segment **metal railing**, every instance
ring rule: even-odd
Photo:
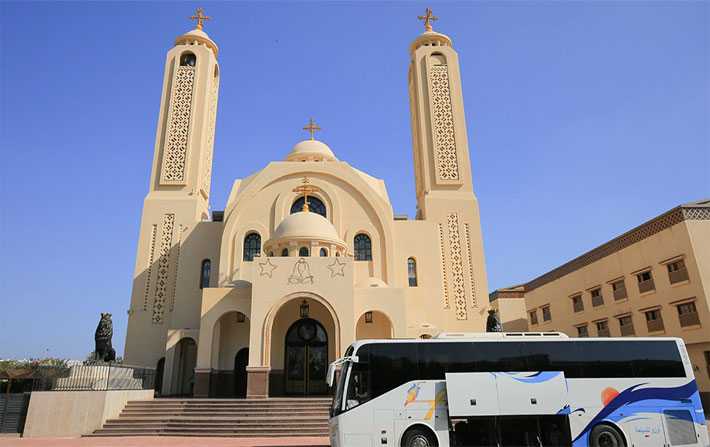
[[[37,368],[33,375],[32,391],[98,391],[121,390],[143,390],[154,389],[156,373],[155,369],[108,363],[75,365],[70,367],[56,367],[50,366]]]
[[[655,290],[655,285],[653,280],[652,278],[638,283],[639,291],[639,293],[644,293],[650,291]]]
[[[647,327],[649,332],[656,332],[661,331],[665,330],[664,329],[663,319],[659,318],[655,320],[647,320]]]
[[[700,324],[699,314],[696,312],[689,312],[691,313],[680,314],[679,317],[681,327],[684,327],[698,325]]]
[[[627,298],[627,292],[625,287],[626,286],[622,284],[618,286],[613,291],[613,296],[615,300],[621,300]]]
[[[669,272],[669,280],[671,284],[674,284],[680,282],[685,281],[689,279],[687,270],[684,266],[683,268],[679,269],[678,270]]]

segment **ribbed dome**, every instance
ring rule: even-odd
[[[301,240],[317,240],[342,243],[333,225],[324,217],[319,214],[312,212],[298,212],[288,216],[278,225],[271,240],[292,240],[296,239]]]
[[[316,140],[304,140],[295,145],[286,158],[287,161],[332,161],[337,159],[331,149],[323,142]]]

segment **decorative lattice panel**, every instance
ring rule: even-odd
[[[710,208],[684,208],[683,210],[685,219],[690,220],[710,220]]]
[[[456,317],[459,321],[467,319],[467,306],[465,292],[463,266],[463,262],[461,250],[461,246],[458,215],[455,213],[450,213],[447,218],[449,244],[451,260],[451,268],[452,276],[451,280],[455,306]]]
[[[163,220],[161,227],[161,237],[159,255],[157,266],[156,287],[153,301],[152,312],[152,320],[153,324],[162,324],[164,320],[165,305],[168,297],[170,270],[170,259],[175,221],[175,214],[165,214]]]
[[[468,259],[469,275],[470,279],[471,301],[472,306],[477,307],[476,285],[474,271],[473,257],[472,253],[471,240],[470,227],[468,223],[464,223],[465,236],[466,240],[466,244]]]
[[[150,295],[150,290],[152,271],[153,271],[152,266],[154,261],[155,243],[156,241],[157,225],[152,225],[151,231],[147,269],[145,271],[146,279],[144,293],[143,310],[146,311],[148,310]]]
[[[179,277],[180,255],[181,248],[182,242],[182,236],[186,228],[182,225],[179,225],[178,230],[177,239],[177,243],[174,250],[175,252],[175,273],[173,277],[173,282],[171,291],[170,295],[170,299],[169,308],[170,312],[174,311],[177,288],[177,281]]]
[[[433,138],[435,147],[435,157],[437,177],[441,180],[459,180],[459,172],[454,129],[454,123],[448,71],[448,65],[435,65],[431,67],[430,78],[432,113]]]
[[[209,102],[207,140],[204,150],[202,166],[201,189],[207,198],[209,196],[211,185],[211,176],[214,142],[217,106],[219,79],[218,77],[213,77],[211,84]]]
[[[442,290],[443,302],[444,308],[448,309],[450,307],[449,298],[446,261],[445,252],[444,238],[443,233],[443,229],[441,224],[437,224],[438,230],[440,250],[441,262],[442,284]]]
[[[164,144],[161,177],[161,183],[168,184],[181,184],[185,182],[187,153],[190,130],[194,83],[195,77],[195,68],[190,66],[179,66],[176,72],[171,94],[166,134]]]

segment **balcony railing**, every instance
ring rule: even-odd
[[[641,293],[643,293],[655,290],[655,285],[653,280],[652,278],[645,281],[639,282],[638,285],[640,294]]]
[[[633,324],[627,324],[625,325],[621,325],[620,327],[621,335],[624,336],[631,336],[635,335],[634,327]]]
[[[600,293],[599,295],[596,295],[592,296],[592,303],[593,307],[597,307],[603,305],[604,303],[603,297]]]
[[[684,327],[698,325],[700,324],[699,316],[697,312],[691,312],[693,313],[688,313],[680,315],[679,316],[680,323],[681,327]]]
[[[649,332],[657,332],[665,330],[664,329],[663,319],[657,319],[655,320],[647,320],[647,327]]]
[[[597,330],[599,338],[600,337],[610,337],[610,332],[608,327],[604,329],[599,329]]]
[[[669,279],[671,284],[674,284],[680,282],[685,281],[689,279],[687,269],[685,268],[681,268],[681,269],[674,271],[669,272]]]
[[[34,374],[32,386],[32,391],[96,391],[119,390],[142,390],[153,389],[155,384],[155,369],[138,367],[116,364],[85,364],[83,365],[75,365],[68,368],[40,367]]]
[[[615,300],[621,300],[627,298],[627,293],[626,289],[624,285],[619,285],[613,292],[613,296]]]
[[[573,310],[576,314],[576,312],[580,312],[584,310],[584,308],[583,304],[580,299],[580,301],[577,302],[573,301]]]

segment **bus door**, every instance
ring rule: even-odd
[[[446,373],[446,381],[450,419],[455,432],[454,437],[458,445],[536,446],[558,446],[571,444],[568,416],[569,406],[566,380],[563,372],[487,372],[483,373]]]

